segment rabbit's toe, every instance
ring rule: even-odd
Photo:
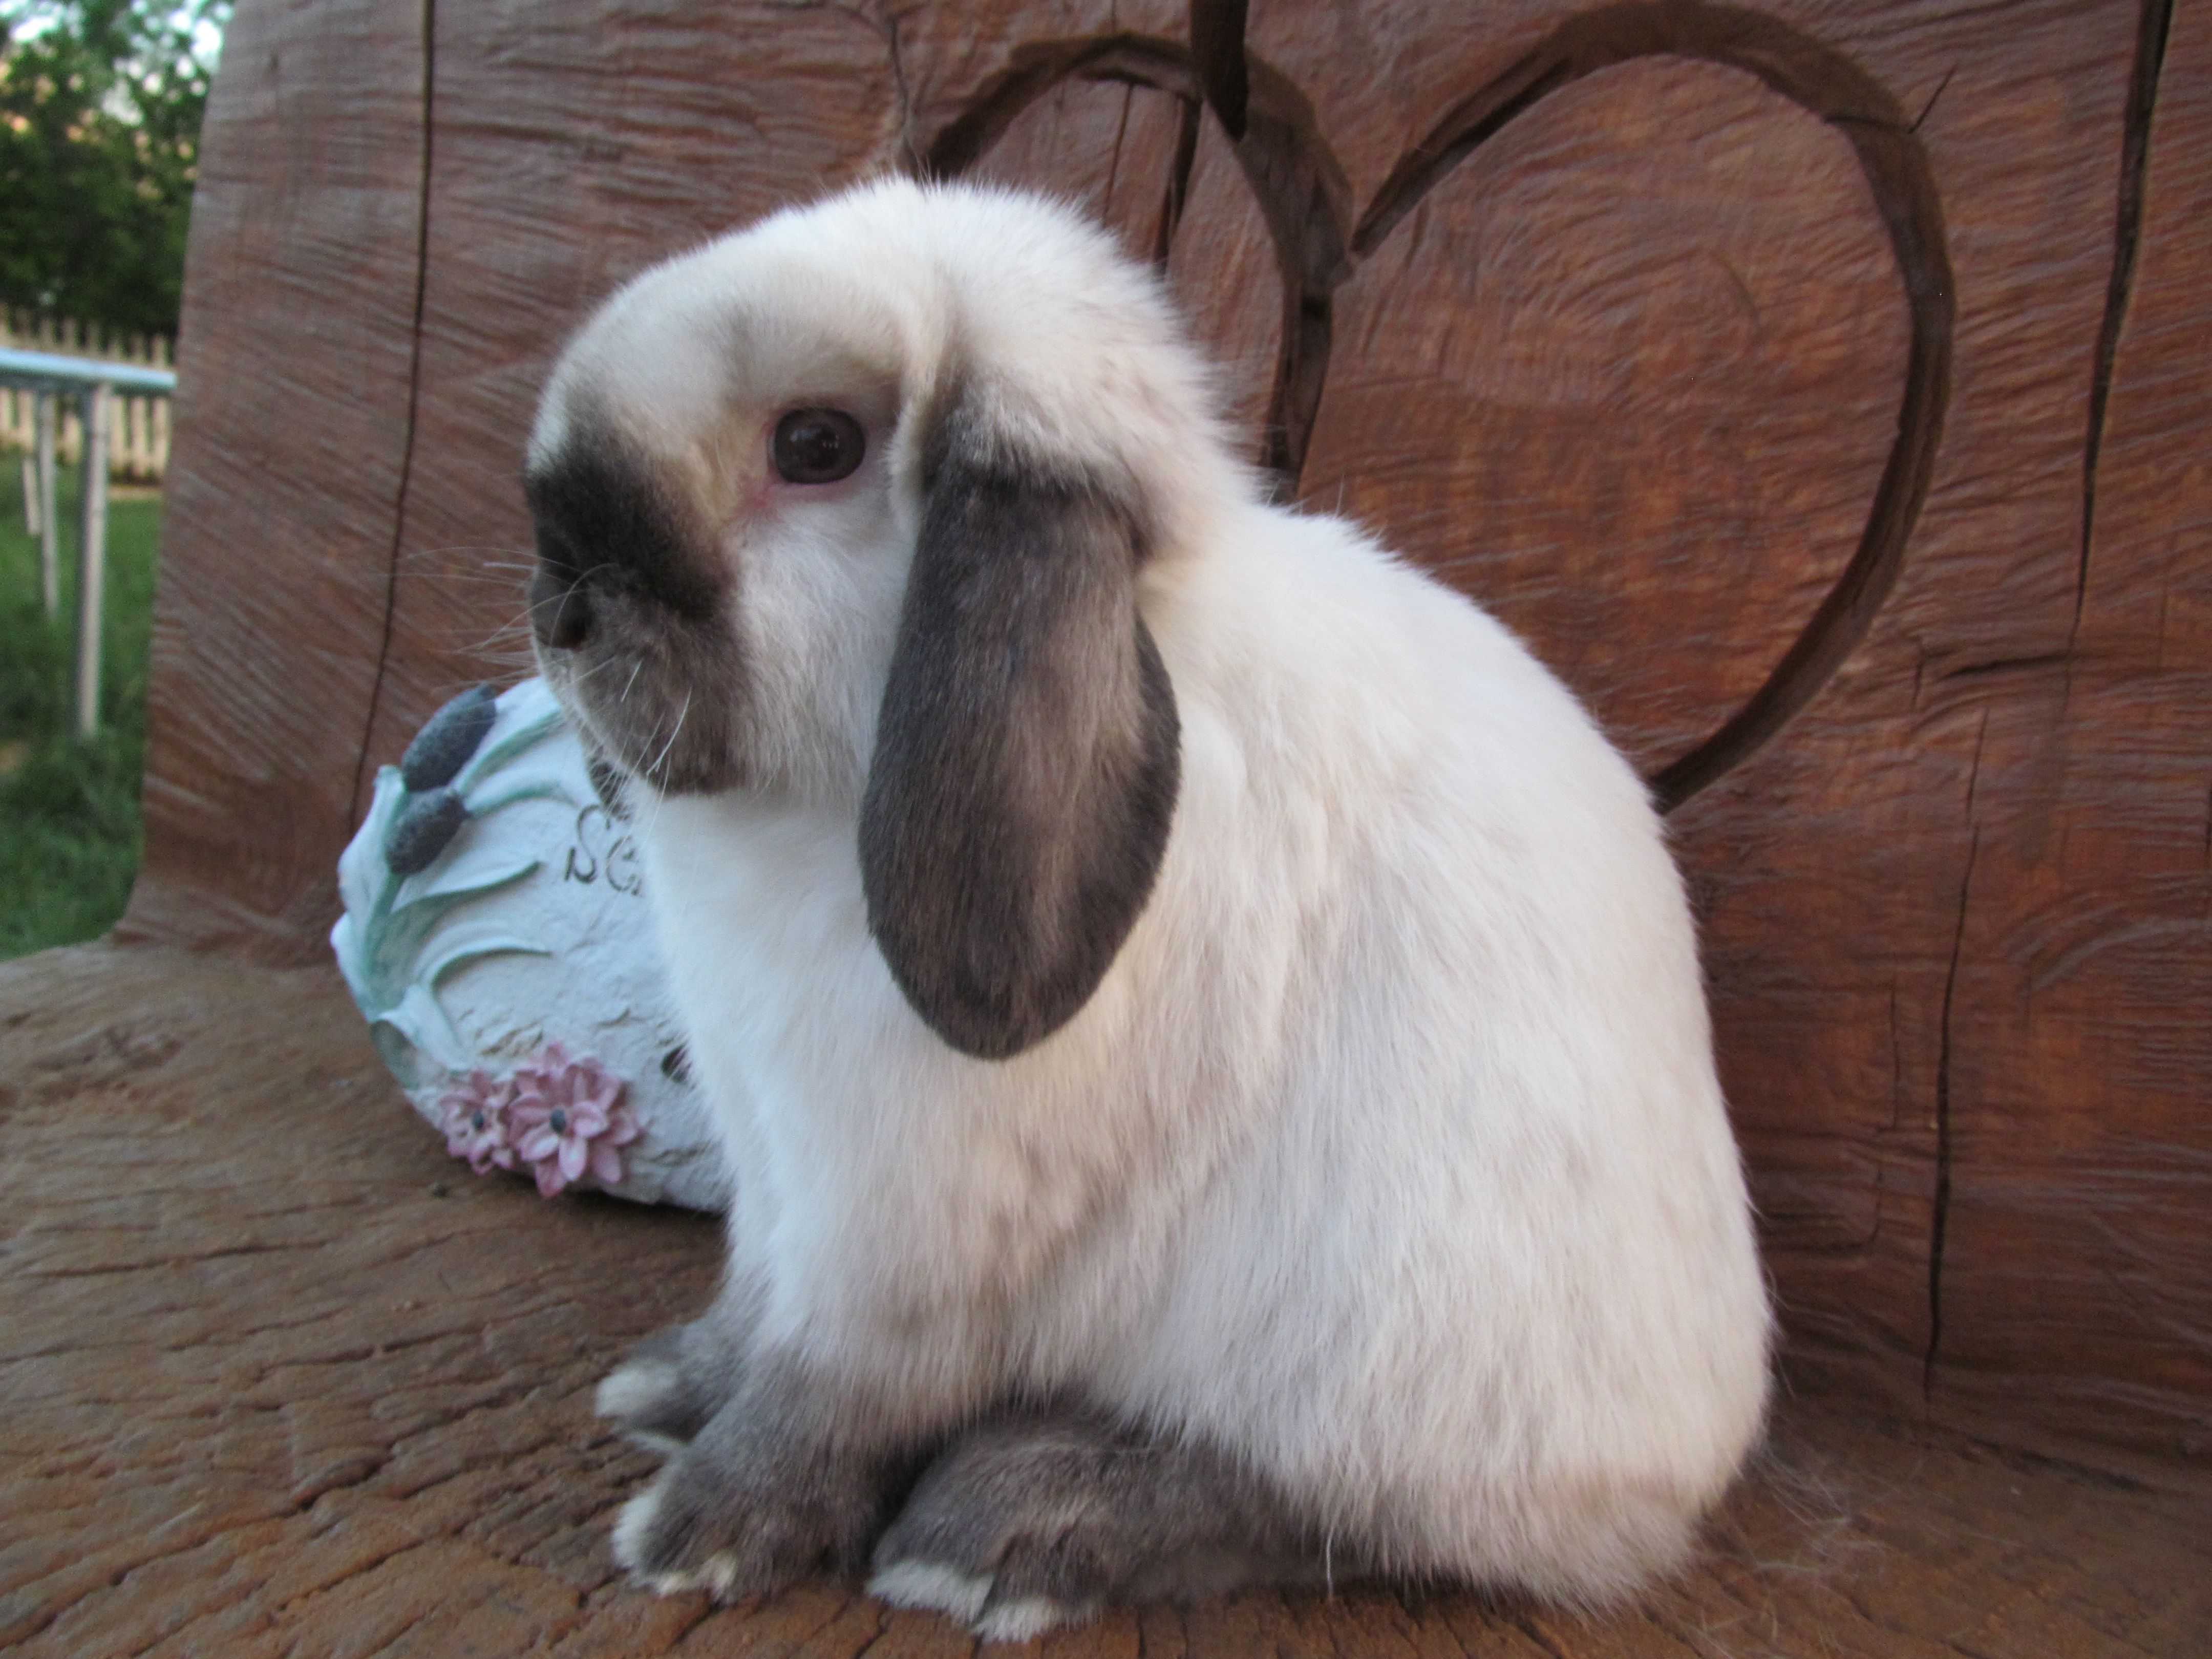
[[[991,1600],[971,1628],[984,1641],[1026,1642],[1054,1629],[1095,1617],[1099,1608],[1096,1602],[1071,1606],[1044,1596],[1028,1596]]]
[[[1008,1596],[994,1595],[994,1580],[990,1575],[974,1576],[941,1564],[907,1559],[880,1567],[869,1580],[868,1593],[893,1607],[942,1612],[988,1641],[1024,1641],[1061,1626],[1081,1621],[1097,1612],[1096,1605],[1068,1605],[1044,1596]]]
[[[619,1433],[646,1449],[666,1455],[679,1450],[696,1427],[679,1408],[678,1398],[684,1380],[675,1366],[663,1359],[632,1357],[602,1380],[594,1395],[594,1414],[612,1423]]]
[[[943,1612],[962,1624],[971,1624],[981,1615],[992,1586],[989,1575],[975,1576],[943,1564],[914,1559],[901,1559],[878,1567],[868,1583],[869,1594],[891,1606]]]
[[[675,1565],[678,1552],[661,1522],[660,1511],[665,1495],[658,1480],[626,1503],[617,1521],[611,1542],[617,1562],[659,1595],[671,1595],[704,1588],[720,1600],[728,1593],[737,1575],[734,1558],[719,1553],[688,1565]]]
[[[699,1323],[671,1327],[648,1338],[599,1383],[594,1397],[594,1414],[611,1422],[625,1438],[664,1455],[675,1454],[691,1440],[736,1390],[739,1378],[739,1362]]]

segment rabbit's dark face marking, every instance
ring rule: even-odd
[[[710,561],[693,552],[683,510],[672,493],[657,485],[648,463],[608,431],[583,426],[550,465],[533,470],[526,481],[541,564],[532,595],[532,622],[540,640],[566,649],[589,643],[594,587],[661,607],[681,621],[712,622],[720,607],[724,582]]]
[[[732,571],[715,558],[679,496],[658,481],[647,460],[596,422],[578,422],[557,453],[530,470],[525,486],[536,530],[538,563],[530,587],[530,616],[540,659],[558,694],[582,712],[593,736],[621,764],[664,793],[705,793],[742,782],[732,717],[743,697],[744,670],[730,617],[736,586]]]
[[[818,259],[738,259],[708,252],[651,271],[609,302],[574,341],[548,388],[526,477],[541,555],[531,605],[538,657],[556,692],[612,760],[665,796],[758,789],[857,799],[873,703],[858,688],[886,659],[910,538],[892,507],[890,451],[897,424],[902,356],[889,324],[854,319],[865,299],[827,305]]]
[[[1087,1002],[1148,898],[1166,843],[1179,782],[1179,721],[1167,672],[1136,606],[1135,576],[1146,542],[1139,505],[1107,481],[1009,454],[953,398],[930,440],[922,467],[926,505],[878,725],[859,836],[871,928],[902,990],[926,1022],[957,1049],[981,1058],[1006,1058],[1043,1040]]]

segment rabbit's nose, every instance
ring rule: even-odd
[[[528,602],[532,630],[542,648],[566,651],[578,649],[589,640],[592,624],[592,605],[588,586],[581,580],[542,561],[533,574]]]

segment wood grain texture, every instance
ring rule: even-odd
[[[38,1659],[170,1656],[819,1654],[972,1655],[975,1644],[935,1615],[889,1613],[836,1582],[716,1613],[699,1596],[659,1600],[620,1583],[605,1548],[613,1510],[651,1467],[590,1419],[589,1391],[633,1339],[704,1302],[720,1250],[713,1223],[592,1198],[542,1201],[523,1181],[471,1176],[392,1089],[330,970],[272,970],[157,950],[85,947],[0,967],[0,1112],[18,1173],[0,1241],[0,1645]],[[2212,1616],[2212,1549],[2201,1502],[1824,1414],[1790,1415],[1750,1482],[1724,1509],[1693,1571],[1635,1610],[1584,1619],[1438,1587],[1400,1594],[1377,1586],[1120,1613],[1034,1650],[1069,1656],[1402,1653],[1591,1659],[1971,1654],[1990,1659],[2196,1656]]]
[[[204,126],[178,362],[179,381],[153,639],[144,858],[129,925],[146,933],[298,960],[334,920],[331,856],[343,842],[380,665],[399,500],[409,448],[425,127],[422,19],[406,7],[343,0],[336,4],[246,6],[234,21]]]
[[[1220,362],[1226,410],[1286,495],[1355,513],[1407,554],[1509,618],[1682,803],[1671,822],[1702,921],[1720,1048],[1800,1387],[2019,1438],[2212,1464],[2212,1137],[2204,998],[2212,645],[2204,630],[2208,131],[2197,12],[2178,10],[2168,68],[2131,97],[2148,0],[1705,3],[1299,0],[1249,7],[1243,93],[1194,59],[1181,3],[640,5],[568,0],[329,15],[334,45],[273,0],[243,15],[211,120],[157,670],[147,868],[130,922],[143,935],[316,957],[360,785],[452,691],[514,672],[526,529],[514,476],[538,382],[566,331],[623,276],[732,222],[881,166],[967,173],[1071,193],[1152,258]],[[2118,231],[2133,155],[2148,155],[2133,240]]]
[[[1206,342],[1218,374],[1225,416],[1253,458],[1265,454],[1270,438],[1267,423],[1280,353],[1285,284],[1258,207],[1245,185],[1231,146],[1216,123],[1207,119],[1200,125],[1188,183],[1185,211],[1170,254],[1170,285],[1198,337]]]
[[[1948,1116],[1962,1054],[1954,1019],[1978,789],[1994,774],[1984,745],[1986,699],[2013,695],[2002,664],[2065,648],[2053,628],[2079,540],[2081,442],[2112,234],[2133,18],[2118,7],[2008,11],[2002,48],[1961,17],[1913,31],[1914,57],[1875,40],[1853,43],[1902,88],[1943,88],[1918,125],[1943,190],[1958,295],[1954,389],[1934,478],[1899,585],[1856,653],[1790,727],[1676,818],[1703,905],[1724,1069],[1753,1167],[1801,1373],[1944,1413],[1940,1389],[1943,1218],[1956,1155]],[[2094,1370],[2099,1362],[2078,1350],[2048,1350],[2045,1363]],[[2118,1425],[2082,1416],[2077,1431],[2111,1440]]]
[[[1195,143],[1196,104],[1156,90],[1122,83],[1077,82],[1057,86],[1023,112],[970,173],[975,179],[1017,186],[1045,183],[1115,232],[1132,257],[1147,261],[1164,259],[1181,216],[1177,152],[1188,125]]]
[[[1907,346],[1906,316],[1889,246],[1849,145],[1829,126],[1732,69],[1656,56],[1596,72],[1535,106],[1447,176],[1401,220],[1339,294],[1331,368],[1299,489],[1306,501],[1370,522],[1534,641],[1644,771],[1657,772],[1717,728],[1753,696],[1852,558],[1896,427]]]
[[[1958,1414],[2059,1437],[2086,1420],[2140,1451],[2212,1459],[2212,1223],[2206,1200],[2212,1152],[2212,15],[2200,6],[2176,8],[2148,123],[2131,286],[2112,296],[2121,321],[2084,531],[2057,565],[2031,643],[2052,653],[1994,665],[1965,694],[1985,720],[1951,1032],[1952,1177],[1941,1287],[1942,1337],[1933,1374],[1939,1403]]]

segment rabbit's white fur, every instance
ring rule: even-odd
[[[1070,1397],[1223,1447],[1275,1482],[1344,1555],[1582,1601],[1614,1596],[1675,1562],[1760,1431],[1771,1325],[1741,1175],[1717,1079],[1691,916],[1646,791],[1574,698],[1504,627],[1340,520],[1269,507],[1213,423],[1212,392],[1154,280],[1066,209],[1021,195],[885,181],[775,217],[647,274],[611,302],[568,355],[549,392],[532,454],[556,454],[581,397],[697,490],[744,574],[737,625],[757,688],[749,787],[648,799],[638,817],[665,961],[735,1176],[731,1273],[760,1291],[758,1337],[903,1402],[916,1430],[953,1423],[1014,1391]],[[952,374],[1010,444],[1127,483],[1150,515],[1138,603],[1170,676],[1181,725],[1181,790],[1152,896],[1089,1002],[1054,1036],[1002,1061],[956,1053],[908,1006],[869,930],[855,820],[920,513],[923,405]],[[833,503],[750,526],[720,474],[775,410],[827,386],[878,399],[868,424],[896,431],[884,471]],[[555,675],[587,726],[605,713]]]

